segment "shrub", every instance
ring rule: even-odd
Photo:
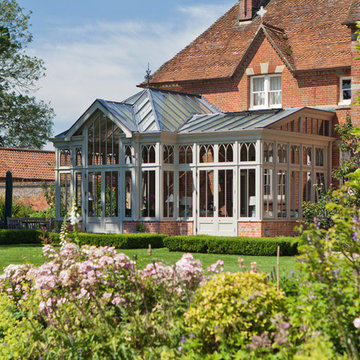
[[[201,342],[204,352],[211,352],[216,349],[221,339],[226,339],[226,343],[233,344],[241,338],[243,343],[249,343],[254,335],[261,334],[267,331],[271,328],[271,317],[282,308],[283,300],[283,292],[276,292],[276,285],[266,280],[265,274],[250,273],[222,273],[215,276],[207,283],[200,288],[195,294],[195,298],[190,308],[185,314],[185,322],[188,332]]]
[[[39,230],[0,230],[0,245],[21,244],[40,244],[41,242],[40,235],[41,237],[41,231]]]
[[[283,256],[288,256],[297,255],[298,251],[297,247],[298,239],[290,237],[262,238],[234,237],[218,237],[212,236],[198,235],[196,236],[181,236],[167,237],[164,241],[165,246],[171,251],[195,252],[204,253],[229,254],[233,254],[253,256],[276,256],[277,252],[277,247],[280,246],[280,254]]]

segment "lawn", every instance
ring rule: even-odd
[[[28,262],[37,265],[41,265],[45,260],[42,254],[42,245],[4,245],[0,246],[0,271],[2,272],[3,268],[11,264],[19,264]],[[166,263],[173,264],[180,259],[183,253],[179,252],[170,252],[165,248],[152,250],[152,257],[149,256],[146,249],[124,250],[123,249],[118,251],[127,254],[130,258],[136,255],[138,264],[142,268],[152,261],[162,261]],[[238,263],[239,255],[207,254],[193,254],[195,258],[200,260],[205,268],[219,259],[223,259],[225,271],[235,272],[239,270]],[[276,264],[276,257],[239,256],[243,258],[246,268],[250,270],[250,262],[257,262],[259,270],[270,273]],[[295,269],[295,257],[280,257],[280,271],[281,275],[288,275],[290,271]]]

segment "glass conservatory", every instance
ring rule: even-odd
[[[73,200],[81,213],[82,231],[109,233],[134,232],[140,222],[150,231],[172,234],[197,234],[270,236],[291,234],[296,221],[302,217],[301,205],[303,201],[317,201],[318,192],[326,188],[330,179],[333,139],[332,134],[334,111],[310,108],[275,109],[246,111],[233,113],[221,113],[203,97],[154,89],[146,89],[123,102],[96,100],[71,128],[53,139],[56,150],[56,216],[59,221],[66,215]]]

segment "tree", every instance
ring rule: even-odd
[[[36,57],[32,57],[26,54],[25,49],[32,40],[32,36],[29,30],[29,17],[18,4],[15,0],[0,0],[0,115],[0,146],[7,146],[37,148],[41,148],[52,134],[52,130],[54,113],[52,107],[30,95],[36,88],[36,82],[45,75],[43,61]]]

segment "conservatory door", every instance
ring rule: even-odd
[[[118,233],[122,231],[122,223],[119,216],[119,171],[88,171],[88,189],[86,199],[87,208],[86,215],[86,231],[90,232],[105,233]]]
[[[237,232],[234,211],[234,169],[205,169],[203,170],[199,170],[198,183],[198,205],[197,234],[203,234],[225,236],[236,236]]]

